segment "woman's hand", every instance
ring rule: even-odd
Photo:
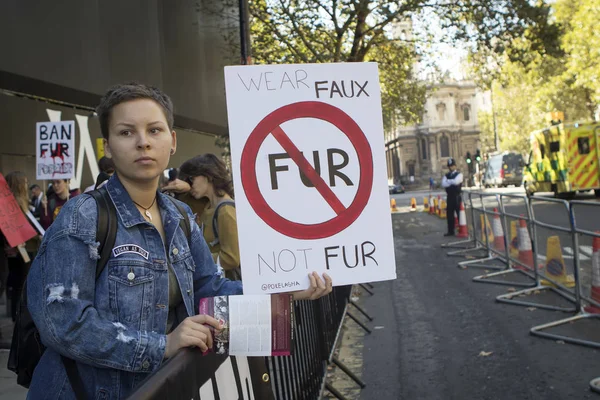
[[[167,185],[162,188],[162,191],[169,191],[180,194],[189,192],[191,189],[190,185],[186,182],[182,180],[178,179],[176,179],[172,181],[169,181]]]
[[[211,331],[207,324],[218,330],[222,328],[218,320],[212,317],[205,315],[197,315],[186,318],[183,322],[179,324],[175,330],[168,334],[165,349],[165,358],[170,358],[180,349],[186,347],[198,347],[204,352],[212,348],[213,344]]]
[[[292,292],[293,298],[295,300],[315,300],[324,296],[328,295],[332,290],[332,281],[329,275],[323,273],[324,282],[321,278],[316,272],[312,272],[309,276],[310,283],[310,287],[303,291]]]

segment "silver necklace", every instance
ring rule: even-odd
[[[151,205],[148,207],[147,208],[132,200],[137,206],[143,209],[144,209],[144,213],[149,219],[151,223],[153,219],[151,212],[148,210],[155,204],[157,196],[156,198],[156,195]]]

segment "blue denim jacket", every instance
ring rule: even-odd
[[[228,281],[219,274],[200,230],[187,206],[192,228],[190,248],[185,234],[178,224],[182,216],[167,197],[159,192],[157,201],[161,212],[167,245],[163,244],[160,234],[152,225],[144,220],[117,177],[113,176],[106,185],[117,211],[118,224],[116,241],[110,258],[99,278],[95,280],[96,263],[99,257],[96,239],[97,215],[96,203],[91,196],[83,195],[73,198],[62,209],[57,219],[48,230],[28,276],[28,307],[44,343],[48,348],[36,368],[28,395],[31,399],[75,399],[59,354],[75,359],[89,399],[122,399],[127,397],[140,382],[161,366],[165,350],[169,287],[168,262],[172,265],[180,287],[187,315],[197,314],[199,298],[242,293],[241,282]]]

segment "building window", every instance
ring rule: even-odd
[[[421,139],[421,147],[423,161],[427,159],[427,140],[425,139]]]
[[[443,135],[440,139],[440,156],[443,157],[450,157],[449,144],[449,138],[445,135]]]
[[[464,121],[469,121],[470,119],[470,107],[468,105],[464,105],[463,108],[463,117]]]
[[[444,121],[446,117],[446,105],[443,103],[438,103],[436,107],[438,113],[438,117],[440,121]]]

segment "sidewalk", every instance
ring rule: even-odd
[[[16,374],[7,369],[7,365],[9,353],[9,349],[13,330],[13,324],[7,309],[6,302],[0,301],[0,400],[20,400],[26,398],[27,390],[16,383]],[[2,300],[6,300],[4,295]]]
[[[11,371],[9,371],[6,367],[8,359],[9,351],[4,349],[0,349],[0,400],[21,400],[26,398],[27,390],[16,383],[16,375]]]

